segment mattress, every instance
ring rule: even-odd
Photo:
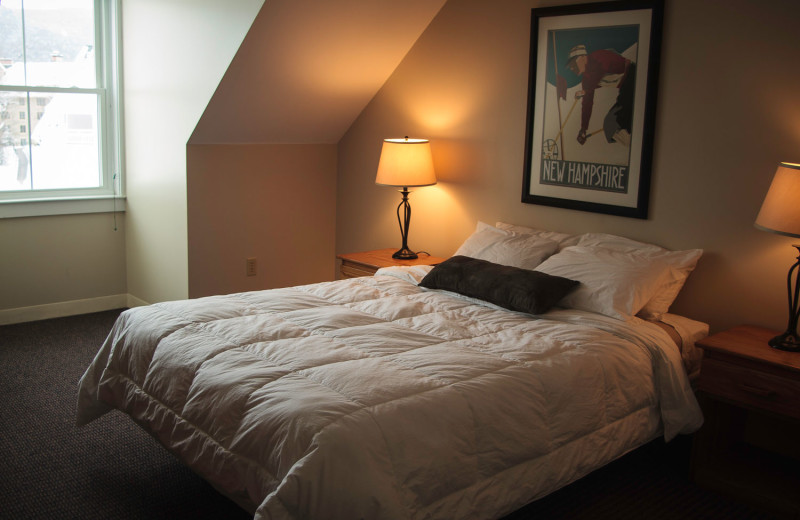
[[[420,288],[408,270],[384,269],[375,276],[301,286],[156,304],[124,311],[79,383],[77,424],[86,424],[116,407],[129,415],[186,464],[259,519],[323,518],[327,519],[498,518],[573,481],[661,434],[667,439],[697,430],[703,420],[676,346],[663,329],[639,319],[622,321],[583,311],[557,309],[540,316],[514,312],[451,293]]]

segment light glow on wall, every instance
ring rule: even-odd
[[[414,97],[408,104],[409,115],[428,135],[439,133],[445,133],[449,135],[457,134],[467,121],[474,118],[478,103],[477,100],[481,98],[475,93],[465,90],[460,90],[443,92],[437,91],[416,92]]]
[[[436,256],[450,256],[474,228],[475,222],[469,210],[455,193],[452,187],[440,182],[436,185],[414,191],[414,221],[409,234],[409,243],[415,248],[425,250]]]

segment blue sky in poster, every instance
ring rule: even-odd
[[[580,78],[571,72],[566,66],[570,50],[576,45],[581,44],[585,45],[589,53],[601,49],[611,49],[621,54],[639,41],[639,25],[627,25],[625,26],[597,27],[548,31],[547,38],[547,82],[555,85],[556,66],[559,74],[566,79],[568,88],[580,83]],[[556,64],[553,59],[553,33],[555,33],[555,42],[557,54]]]

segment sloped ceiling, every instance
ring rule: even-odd
[[[266,0],[193,133],[190,143],[337,143],[352,123],[392,73],[447,0]]]

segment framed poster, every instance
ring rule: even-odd
[[[619,1],[532,9],[532,21],[525,165],[522,202],[647,219],[663,9],[663,0],[623,0]]]

